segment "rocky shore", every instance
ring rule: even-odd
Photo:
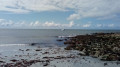
[[[45,66],[50,67],[56,67],[56,64],[51,64],[51,62],[57,61],[57,65],[59,62],[56,60],[62,60],[63,63],[65,59],[66,60],[69,62],[70,62],[70,59],[74,59],[78,57],[78,55],[77,57],[78,51],[68,51],[63,49],[65,48],[55,47],[51,47],[53,48],[48,47],[44,48],[36,47],[34,48],[30,49],[32,48],[20,49],[16,51],[19,53],[15,54],[12,54],[12,56],[8,56],[0,57],[0,67],[47,67]],[[35,66],[36,64],[37,63],[41,64],[39,66]],[[23,53],[20,53],[21,52]]]
[[[62,38],[58,38],[57,41],[61,42],[67,45],[68,46],[61,46],[63,47],[58,46],[48,47],[43,47],[38,43],[34,43],[17,46],[1,46],[0,49],[0,67],[105,67],[119,67],[120,63],[120,34],[110,33],[93,33],[95,34],[87,35],[80,35],[73,37]],[[95,58],[100,58],[98,59]],[[100,61],[103,60],[105,61]],[[90,57],[91,56],[93,57]]]
[[[120,33],[92,33],[94,34],[80,35],[73,37],[69,37],[67,41],[66,41],[63,43],[67,45],[68,46],[64,49],[69,50],[77,50],[82,51],[85,53],[80,53],[80,55],[87,56],[91,56],[95,58],[99,58],[100,60],[109,61],[120,61]]]

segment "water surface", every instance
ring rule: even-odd
[[[59,29],[0,29],[0,44],[24,44],[31,43],[35,43],[48,44],[46,45],[51,44],[57,44],[58,42],[56,40],[58,36],[72,36],[84,34],[88,34],[92,33],[101,32],[107,33],[114,32],[120,32],[120,30],[88,30],[74,29],[66,29],[63,31]]]

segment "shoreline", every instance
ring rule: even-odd
[[[0,67],[22,67],[20,66],[25,67],[61,67],[61,64],[64,67],[80,67],[78,66],[85,67],[105,67],[103,66],[108,67],[119,67],[120,61],[113,60],[109,61],[102,61],[94,57],[94,58],[89,55],[86,55],[84,51],[81,51],[77,49],[74,49],[75,43],[74,42],[78,43],[75,41],[74,41],[77,37],[78,37],[78,38],[82,36],[82,39],[84,40],[83,36],[84,37],[92,37],[93,39],[93,35],[77,35],[79,36],[72,37],[65,37],[60,39],[59,37],[57,40],[59,42],[63,42],[68,45],[66,45],[63,47],[58,46],[50,47],[44,47],[38,46],[37,47],[38,43],[34,43],[27,45],[13,46],[9,46],[9,49],[7,46],[1,47],[0,48],[6,49],[7,47],[7,50],[3,52],[0,52]],[[69,47],[70,48],[69,50],[65,50],[69,45],[72,47]],[[97,34],[94,34],[94,36],[98,36],[98,32]],[[112,36],[116,36],[116,34],[112,34]],[[99,34],[99,36],[104,36],[100,34]],[[74,46],[72,45],[72,46],[70,45],[72,44],[74,44]],[[118,33],[117,38],[119,35]],[[108,33],[107,35],[109,35]],[[72,41],[70,41],[71,39]],[[106,37],[106,34],[105,35]]]
[[[105,67],[103,66],[108,67],[119,67],[120,62],[118,61],[101,61],[95,58],[94,58],[87,56],[82,56],[78,54],[83,52],[81,52],[76,50],[64,50],[64,47],[46,47],[42,48],[40,47],[30,48],[28,47],[24,49],[22,48],[23,49],[18,49],[18,51],[15,51],[18,53],[15,53],[8,57],[9,56],[3,57],[2,58],[4,59],[0,59],[0,66],[3,67],[61,67],[61,65],[65,67],[80,67],[78,66],[85,67],[83,66],[88,67]],[[9,61],[4,61],[7,59]]]

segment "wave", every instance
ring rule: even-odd
[[[24,46],[29,44],[0,44],[0,47],[9,46]]]
[[[70,35],[68,36],[58,36],[58,38],[63,38],[70,37],[74,37],[76,35]]]

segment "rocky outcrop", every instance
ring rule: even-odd
[[[70,39],[65,42],[64,43],[64,44],[68,44],[68,46],[64,49],[69,50],[73,50],[71,49],[82,51],[84,52],[86,56],[90,56],[98,58],[102,60],[109,61],[113,61],[117,60],[120,61],[120,36],[117,35],[120,35],[120,34],[116,34],[116,35],[115,37],[115,33],[93,33],[95,34],[87,35],[89,34],[85,35],[79,35],[74,37],[68,38]]]

